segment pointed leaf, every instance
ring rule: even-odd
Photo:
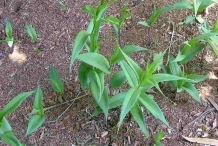
[[[141,78],[143,73],[141,69],[135,62],[136,61],[134,61],[128,56],[120,49],[121,52],[125,58],[132,69],[135,73],[139,81],[140,79]]]
[[[0,116],[1,114],[0,121],[1,121],[3,117],[9,114],[10,114],[18,108],[24,100],[32,94],[35,92],[33,91],[29,92],[25,92],[20,94],[15,97],[6,105],[2,111],[0,111]]]
[[[137,104],[139,103],[136,103],[131,110],[132,111],[130,111],[133,117],[138,124],[143,133],[147,136],[149,135],[148,132],[144,118],[142,111],[139,105]]]
[[[88,87],[90,82],[88,76],[91,70],[91,67],[88,65],[84,63],[81,63],[79,69],[78,73],[79,79],[80,84],[83,90],[87,88]]]
[[[32,42],[36,42],[37,40],[37,35],[35,30],[31,25],[27,24],[26,24],[25,28],[26,26],[26,30],[28,34],[31,38]]]
[[[108,116],[109,104],[109,99],[108,94],[106,89],[105,87],[101,98],[101,99],[98,103],[99,106],[103,111],[107,119]]]
[[[200,98],[197,90],[194,85],[188,82],[187,82],[184,84],[183,85],[181,88],[187,91],[194,99],[200,103],[201,103],[201,99]]]
[[[96,53],[87,53],[83,54],[78,55],[78,57],[77,58],[83,62],[84,62],[92,66],[97,68],[105,73],[109,74],[110,73],[109,69],[110,67],[109,63],[105,57],[100,54]]]
[[[43,95],[42,90],[39,85],[38,86],[35,97],[34,102],[34,108],[38,109],[39,110],[43,111]]]
[[[29,121],[27,130],[26,135],[26,136],[34,132],[44,123],[45,119],[45,117],[43,116],[37,115],[33,115],[35,116],[31,117],[30,121]]]
[[[3,121],[0,121],[0,136],[6,132],[11,131],[12,131],[12,128],[6,118],[5,117],[1,120]]]
[[[147,48],[139,47],[141,46],[131,45],[126,45],[128,46],[124,46],[122,49],[123,52],[127,55],[131,54],[131,53],[145,50],[149,50]],[[123,60],[124,59],[125,59],[121,51],[117,48],[114,54],[111,56],[110,61],[113,65],[114,64],[118,62]]]
[[[169,126],[169,125],[164,116],[161,110],[158,105],[153,99],[148,97],[145,93],[143,93],[141,94],[139,99],[142,104],[147,108],[147,110],[153,114],[153,116],[160,120],[168,126]]]
[[[83,30],[81,30],[77,36],[74,43],[71,57],[70,66],[70,73],[72,70],[72,66],[79,53],[80,53],[84,46],[89,35],[90,35],[87,31]]]
[[[148,23],[145,21],[140,21],[137,23],[145,27],[150,27]]]
[[[6,27],[5,25],[5,31],[7,38],[11,39],[13,36],[13,32],[12,25],[10,21],[11,20],[6,19],[6,25],[5,23]]]
[[[94,10],[93,6],[89,5],[85,5],[87,6],[83,7],[83,11],[89,14],[94,17],[95,15],[95,8]]]
[[[21,142],[15,137],[11,131],[7,132],[5,132],[5,133],[1,135],[1,138],[4,143],[12,146],[23,146],[25,145],[21,144]]]
[[[187,78],[192,80],[193,83],[196,83],[201,82],[207,79],[208,78],[207,74],[206,76],[202,75],[190,74],[189,75],[188,73]]]
[[[131,87],[137,87],[138,85],[138,80],[134,72],[130,67],[125,61],[121,61],[120,64],[121,67],[125,74],[126,78],[128,82]]]
[[[121,110],[120,117],[118,125],[118,131],[120,127],[124,118],[125,118],[126,114],[128,114],[128,113],[132,108],[138,100],[139,96],[141,93],[141,91],[140,90],[135,88],[131,88],[127,93],[122,106]]]
[[[57,71],[56,71],[54,67],[50,67],[50,80],[52,88],[57,92],[64,93],[64,86],[60,76]]]

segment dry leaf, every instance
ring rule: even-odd
[[[218,146],[218,140],[214,139],[204,138],[195,138],[187,137],[183,136],[183,138],[190,142],[201,144],[206,144],[211,145]]]

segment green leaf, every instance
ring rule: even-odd
[[[34,108],[36,108],[36,109],[41,111],[41,115],[43,112],[43,97],[42,88],[41,90],[40,85],[38,85],[38,86],[35,97],[34,102]]]
[[[153,74],[160,66],[161,64],[162,66],[163,58],[163,57],[166,51],[162,52],[160,52],[160,53],[155,55],[154,58],[153,62],[149,65],[148,64],[148,69],[146,69],[146,75],[149,76]]]
[[[145,21],[140,21],[137,23],[145,27],[150,27],[148,23]]]
[[[190,61],[191,60],[200,52],[207,46],[204,44],[197,43],[197,44],[193,46],[189,49],[190,50],[183,53],[184,57],[185,58],[178,62],[183,63],[185,63]]]
[[[207,33],[205,33],[200,35],[196,37],[195,37],[188,42],[190,45],[191,46],[200,41],[205,40],[213,36],[216,36],[217,34],[218,33],[209,32]],[[186,51],[185,49],[184,51]]]
[[[212,31],[213,32],[218,33],[218,17],[215,22],[214,27]]]
[[[72,70],[72,66],[75,60],[83,48],[86,42],[88,37],[89,37],[90,34],[86,31],[85,30],[81,30],[77,36],[74,43],[71,57],[70,66],[70,73]]]
[[[194,5],[194,10],[195,18],[197,15],[197,13],[200,6],[202,2],[202,0],[195,0],[193,1]]]
[[[112,90],[114,90],[118,88],[127,80],[125,75],[124,71],[118,71],[115,75],[110,78],[110,86]]]
[[[131,88],[127,93],[122,106],[121,110],[120,117],[118,125],[118,132],[120,127],[122,123],[122,122],[126,115],[132,108],[136,103],[138,100],[139,96],[141,93],[141,91],[140,90],[135,88]]]
[[[12,47],[13,45],[14,39],[13,35],[11,38],[6,37],[6,40],[5,40],[9,47]]]
[[[125,75],[128,82],[131,87],[137,87],[138,85],[138,80],[134,72],[130,67],[125,61],[121,61],[120,64],[121,67]]]
[[[141,94],[139,99],[142,104],[146,107],[149,112],[151,112],[151,114],[155,117],[160,120],[168,126],[169,126],[169,125],[164,116],[161,110],[156,102],[151,98],[149,98],[147,94],[143,93]]]
[[[218,1],[216,0],[200,0],[202,1],[201,4],[198,9],[198,12],[202,12],[208,7],[216,3],[218,3]]]
[[[182,73],[180,67],[177,63],[178,62],[173,62],[174,59],[173,56],[170,55],[170,60],[169,67],[170,71],[173,75],[180,76],[181,76]]]
[[[118,25],[119,25],[119,19],[115,17],[109,16],[110,17],[106,17],[105,20],[113,24]]]
[[[102,78],[102,74],[104,73],[99,73],[99,74],[95,72],[94,71],[94,76],[92,82],[91,80],[90,86],[91,92],[97,103],[98,102],[101,100],[101,99],[104,88],[104,84],[102,80],[103,80]]]
[[[103,111],[107,119],[108,116],[109,104],[109,99],[108,94],[106,88],[104,88],[103,93],[101,99],[98,103],[99,106]]]
[[[152,13],[152,15],[149,19],[148,24],[151,25],[155,23],[160,15],[166,12],[174,10],[188,9],[192,9],[193,8],[191,2],[188,0],[184,0],[180,1],[175,3],[175,4],[165,7],[162,8],[158,10],[157,11],[155,7]]]
[[[84,63],[81,63],[79,69],[78,73],[79,79],[80,84],[83,90],[87,88],[89,85],[90,81],[88,77],[90,72],[91,72],[91,67],[88,65]]]
[[[185,21],[185,24],[189,24],[193,22],[195,19],[195,17],[194,17],[191,15],[187,17]]]
[[[148,132],[144,118],[142,111],[139,105],[137,103],[132,107],[131,111],[130,111],[133,117],[138,124],[143,133],[147,136],[149,135]]]
[[[24,100],[32,94],[35,92],[33,91],[29,92],[25,92],[20,94],[15,97],[6,105],[2,111],[0,111],[0,116],[1,114],[0,121],[1,121],[3,117],[9,114],[10,114],[18,108]]]
[[[13,35],[12,33],[13,33],[12,25],[9,19],[6,19],[5,33],[6,33],[7,38],[12,39]]]
[[[147,48],[139,47],[141,46],[131,45],[126,45],[128,46],[124,46],[122,49],[123,52],[127,55],[131,54],[131,53],[145,50],[149,50]],[[125,58],[120,50],[117,48],[115,52],[111,57],[110,60],[111,64],[114,64],[118,62],[124,60],[122,59],[126,59]]]
[[[158,133],[155,137],[155,144],[158,146],[162,146],[162,144],[160,142],[164,136],[163,132],[162,131]]]
[[[37,34],[35,30],[31,25],[27,24],[25,25],[27,26],[25,26],[28,34],[31,38],[32,42],[34,42],[34,44],[37,40]]]
[[[188,79],[192,80],[193,83],[196,83],[201,82],[207,79],[208,78],[207,74],[206,76],[202,75],[190,74],[188,74],[187,77]]]
[[[187,91],[194,99],[200,103],[201,103],[201,101],[197,90],[194,85],[188,82],[187,82],[184,84],[183,85],[181,88]]]
[[[97,20],[96,18],[97,21],[101,20],[104,16],[107,9],[109,5],[109,4],[110,3],[107,2],[103,3],[98,7],[96,12],[97,16]]]
[[[15,137],[11,131],[7,131],[9,132],[5,132],[5,133],[1,135],[1,138],[4,143],[9,145],[12,146],[23,146],[25,145],[21,144],[21,142]]]
[[[50,80],[52,88],[57,92],[64,93],[64,86],[60,76],[57,71],[56,71],[54,67],[50,67]]]
[[[109,110],[115,108],[116,108],[122,105],[125,98],[127,92],[123,92],[119,93],[110,98],[109,99]],[[97,108],[93,113],[92,116],[98,115],[99,114],[103,112],[101,108]]]
[[[44,122],[45,121],[45,117],[43,116],[37,115],[33,115],[35,116],[31,117],[30,121],[29,121],[27,130],[26,135],[27,136],[32,133],[36,131]]]
[[[136,64],[134,60],[133,60],[128,56],[120,49],[121,52],[125,58],[132,69],[135,73],[139,81],[140,79],[141,78],[143,73],[140,67]]]
[[[78,57],[77,58],[83,62],[84,62],[92,66],[97,68],[102,71],[108,74],[110,73],[109,69],[110,67],[109,63],[106,58],[102,55],[97,53],[87,53],[83,54],[78,55]]]
[[[1,120],[3,121],[0,121],[0,136],[6,132],[11,131],[12,131],[12,128],[6,118],[5,117]]]
[[[95,14],[95,8],[94,10],[93,6],[89,5],[85,5],[87,6],[83,7],[83,11],[93,16],[94,18]]]

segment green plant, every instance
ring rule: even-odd
[[[6,116],[10,114],[16,110],[21,104],[25,99],[34,93],[33,91],[29,92],[25,92],[21,94],[18,95],[11,100],[0,112],[0,136],[3,142],[12,146],[23,146],[19,140],[15,137],[13,133],[12,128],[6,118]]]
[[[164,134],[161,130],[161,132],[159,132],[156,136],[154,140],[155,143],[154,146],[162,146],[161,141],[164,136]]]
[[[174,62],[185,63],[193,59],[194,59],[194,57],[206,47],[207,43],[207,39],[217,35],[217,33],[212,32],[209,32],[202,34],[188,41],[184,42],[184,46],[183,46],[181,51],[178,54],[174,61]]]
[[[5,40],[10,48],[11,47],[13,46],[14,39],[13,34],[13,30],[12,25],[9,19],[6,19],[6,23],[5,26],[6,24],[5,28],[6,38]]]
[[[31,38],[32,42],[36,43],[37,39],[37,35],[36,31],[31,25],[27,24],[26,24],[25,28],[26,26],[26,30],[28,34]]]
[[[62,1],[58,0],[58,3],[61,7],[61,9],[64,13],[67,9],[66,5],[62,2]]]
[[[168,66],[162,66],[162,70],[163,69],[165,73],[171,74],[185,78],[187,78],[191,80],[189,81],[171,81],[169,82],[171,86],[173,86],[177,88],[177,92],[180,92],[184,90],[188,92],[194,99],[200,103],[201,103],[201,101],[197,90],[193,84],[193,83],[197,83],[202,81],[208,78],[208,76],[198,75],[190,73],[191,74],[185,74],[185,71],[183,67],[181,70],[181,68],[176,61],[175,63],[173,56],[170,56],[170,62]]]
[[[32,113],[33,115],[30,120],[28,124],[27,133],[26,131],[26,136],[37,130],[44,122],[45,120],[44,114],[43,101],[43,95],[42,90],[38,84],[37,92],[36,90],[36,92],[34,101],[34,105]]]
[[[75,40],[71,56],[70,71],[72,70],[72,66],[76,58],[82,62],[78,70],[80,84],[84,90],[89,88],[96,102],[97,108],[93,115],[103,112],[107,118],[109,109],[120,107],[121,106],[120,118],[118,124],[118,131],[126,115],[130,113],[138,124],[145,135],[148,135],[148,133],[141,106],[146,108],[158,119],[169,126],[169,125],[157,103],[155,101],[153,96],[146,93],[152,88],[155,87],[164,95],[159,87],[158,83],[172,81],[183,81],[192,82],[192,79],[190,79],[172,74],[154,73],[159,69],[162,64],[164,55],[166,51],[156,54],[152,63],[147,62],[145,70],[142,70],[128,55],[133,52],[137,51],[146,50],[146,49],[138,46],[132,45],[122,47],[122,44],[120,40],[121,32],[121,27],[124,23],[125,19],[132,15],[126,12],[128,6],[125,6],[119,19],[111,16],[104,18],[104,14],[107,8],[109,3],[103,0],[101,0],[100,5],[95,9],[91,6],[85,6],[83,10],[91,15],[92,19],[86,32],[85,30],[80,31]],[[117,41],[114,53],[110,58],[110,63],[100,52],[100,45],[103,40],[99,40],[99,30],[101,23],[107,21],[112,23],[117,34]],[[129,85],[130,89],[126,91],[110,97],[105,88],[105,75],[109,75],[113,66],[118,63],[122,70],[118,71],[110,80],[110,87],[113,89],[117,89],[126,81]],[[80,53],[85,46],[87,53],[81,54]],[[192,41],[196,42],[196,38]]]
[[[216,56],[217,58],[218,56],[218,39],[217,35],[214,35],[206,39],[206,41],[210,46],[212,50]],[[218,19],[217,19],[212,30],[210,30],[209,24],[206,20],[204,26],[201,26],[201,30],[202,29],[204,33],[211,33],[209,32],[217,33],[218,35]]]
[[[52,87],[55,91],[63,94],[64,92],[64,86],[60,76],[57,71],[56,71],[54,67],[50,67],[50,82]]]
[[[218,2],[217,0],[193,0],[193,4],[190,0],[181,0],[172,5],[168,6],[158,9],[156,9],[155,5],[152,14],[149,19],[148,22],[144,21],[140,21],[139,24],[146,26],[146,27],[149,26],[153,25],[157,20],[160,15],[166,12],[173,11],[171,10],[176,10],[189,9],[193,11],[193,14],[187,17],[186,22],[186,24],[191,23],[196,17],[198,12],[202,12],[207,8],[212,5]]]
[[[29,92],[25,92],[20,94],[15,97],[1,110],[0,111],[0,137],[2,141],[6,144],[13,146],[24,146],[14,135],[12,129],[12,128],[6,118],[6,117],[17,109],[27,97],[31,96],[34,92],[35,91],[31,91]],[[35,96],[33,105],[33,109],[31,114],[32,116],[29,121],[26,133],[26,136],[34,132],[41,127],[42,124],[44,123],[45,119],[44,113],[46,109],[43,108],[43,93],[41,88],[40,85],[38,85]],[[52,86],[54,89],[54,90],[59,92],[59,91],[63,92],[63,85],[60,79],[60,77],[57,73],[54,68],[51,68],[50,73],[51,74]],[[47,108],[48,111],[51,108]]]

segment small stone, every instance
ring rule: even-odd
[[[3,63],[1,62],[3,61],[0,61],[0,65],[1,67]]]
[[[197,134],[198,135],[200,135],[198,136],[202,135],[203,130],[199,128],[196,130]]]

